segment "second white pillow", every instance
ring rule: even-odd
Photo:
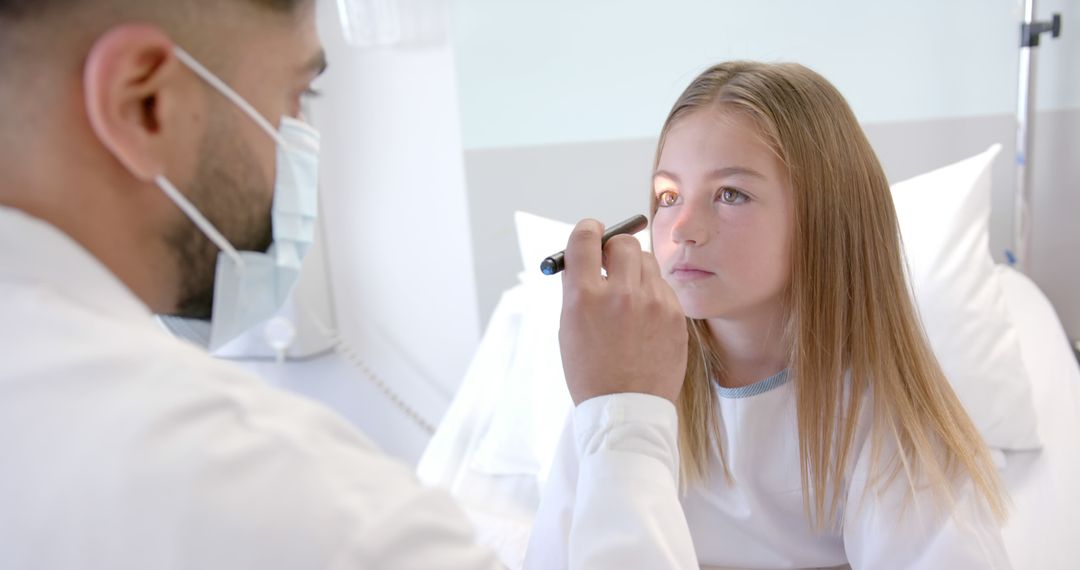
[[[951,384],[989,446],[1001,449],[1031,449],[1040,447],[1029,379],[1022,360],[1017,334],[1010,320],[999,276],[989,250],[989,227],[991,196],[991,167],[1001,145],[995,145],[979,155],[894,185],[892,191],[908,263],[910,281],[928,339]]]

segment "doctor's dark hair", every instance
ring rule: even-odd
[[[89,0],[0,0],[0,24],[9,21],[15,22],[22,19],[35,17],[53,11],[72,7],[77,4],[86,4]],[[285,12],[294,11],[297,7],[310,0],[231,0],[235,1],[244,1],[259,6]],[[109,4],[110,0],[105,0],[100,4]]]
[[[842,523],[844,505],[843,484],[860,451],[854,448],[860,416],[872,417],[869,439],[872,485],[887,485],[902,476],[910,492],[928,482],[946,506],[953,502],[952,483],[968,476],[991,510],[1003,521],[1007,510],[1001,484],[984,441],[951,388],[925,338],[905,276],[902,246],[889,184],[873,150],[844,97],[824,77],[801,65],[730,62],[713,66],[694,79],[673,106],[661,132],[654,169],[657,165],[672,126],[693,113],[738,113],[750,118],[785,167],[790,181],[794,210],[788,292],[785,299],[789,370],[793,379],[804,504],[808,518],[819,529]],[[705,320],[688,319],[689,337],[687,373],[679,401],[679,443],[685,480],[699,481],[706,476],[711,450],[717,449],[729,479],[719,423],[719,402],[711,384],[724,378],[723,360]],[[657,197],[652,192],[652,215],[657,213]]]

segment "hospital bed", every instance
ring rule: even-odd
[[[1010,269],[1002,276],[1010,313],[1019,334],[1022,357],[1029,372],[1038,422],[1037,426],[1043,446],[1040,451],[1006,452],[1006,464],[1001,473],[1013,503],[1010,518],[1004,530],[1006,544],[1015,569],[1020,570],[1080,568],[1080,370],[1063,329],[1049,301],[1030,279]]]
[[[503,295],[463,384],[419,465],[418,472],[423,481],[448,487],[469,512],[481,541],[496,550],[510,569],[520,567],[533,517],[558,436],[571,405],[561,378],[555,329],[558,320],[543,315],[558,315],[559,299],[557,284],[527,280]],[[1048,299],[1029,278],[1010,268],[1002,267],[1001,277],[1009,315],[1018,334],[1023,362],[1030,376],[1042,447],[1039,451],[1006,452],[1001,474],[1013,503],[1004,534],[1007,548],[1016,570],[1080,569],[1080,370],[1063,329]]]

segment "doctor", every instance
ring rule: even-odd
[[[418,486],[407,467],[381,454],[368,439],[318,405],[282,393],[160,330],[152,314],[210,318],[223,338],[273,308],[290,285],[309,240],[318,135],[296,118],[304,92],[325,65],[314,26],[314,0],[0,0],[0,472],[0,569],[138,569],[491,568],[499,565],[491,553],[473,544],[468,520],[444,492]],[[690,541],[672,544],[670,524],[685,525],[676,495],[675,399],[687,352],[682,312],[654,263],[630,237],[610,241],[605,251],[609,278],[600,279],[600,224],[583,221],[570,242],[562,337],[568,384],[578,406],[575,413],[582,477],[570,548],[573,567],[607,568],[696,566]],[[657,488],[644,503],[634,489],[642,479]]]

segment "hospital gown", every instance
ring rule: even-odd
[[[1010,569],[997,522],[966,479],[953,489],[956,503],[952,516],[937,507],[942,503],[926,489],[919,491],[905,510],[906,477],[898,477],[885,489],[867,491],[869,461],[868,407],[864,407],[855,442],[858,455],[843,488],[843,520],[837,529],[816,532],[804,513],[795,412],[794,389],[786,371],[747,387],[732,389],[717,386],[723,438],[731,479],[726,479],[718,455],[713,452],[706,480],[691,485],[681,499],[683,511],[655,524],[658,540],[627,545],[627,569],[656,567],[633,561],[646,559],[658,550],[692,549],[701,567],[748,569],[845,568],[880,570]],[[566,568],[567,542],[575,518],[575,504],[581,497],[572,423],[565,432],[537,515],[527,555],[527,569]],[[643,503],[668,501],[665,488],[652,486],[649,473],[641,473],[638,488]],[[618,533],[618,521],[611,521],[613,533]]]

